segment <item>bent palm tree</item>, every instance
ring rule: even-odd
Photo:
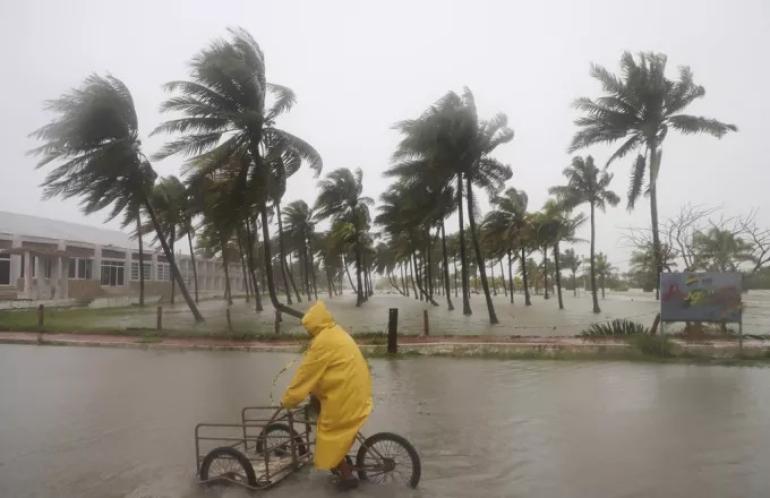
[[[590,272],[593,306],[593,313],[601,313],[598,302],[595,263],[595,212],[596,208],[606,211],[606,205],[615,206],[621,201],[618,196],[608,188],[613,176],[605,171],[600,172],[594,164],[592,156],[588,156],[584,159],[577,155],[573,160],[571,166],[564,169],[563,173],[569,182],[564,186],[556,186],[549,189],[550,193],[556,196],[563,205],[569,209],[576,207],[581,204],[588,203],[590,207],[591,238],[590,247]]]
[[[601,66],[592,65],[590,75],[601,82],[605,95],[597,99],[581,98],[574,103],[575,107],[586,114],[575,121],[580,130],[575,135],[569,148],[570,153],[595,144],[604,144],[624,140],[623,144],[609,157],[607,165],[635,150],[643,149],[643,154],[638,154],[632,169],[631,180],[628,192],[628,208],[632,209],[641,192],[646,174],[650,200],[652,235],[658,276],[663,270],[661,246],[658,223],[657,182],[660,171],[663,142],[670,128],[685,134],[706,133],[719,138],[731,131],[738,131],[736,126],[705,117],[682,114],[683,110],[694,101],[705,96],[705,88],[695,84],[690,67],[684,66],[679,69],[678,81],[669,80],[665,74],[667,58],[664,54],[641,53],[637,62],[629,52],[625,52],[621,58],[622,77],[618,77]]]
[[[186,288],[162,231],[154,208],[150,201],[150,190],[157,175],[142,152],[138,135],[138,121],[131,94],[123,82],[111,76],[91,75],[82,86],[47,103],[47,108],[58,115],[54,121],[31,134],[45,143],[31,152],[42,156],[38,168],[58,161],[57,166],[47,175],[43,183],[45,197],[61,196],[65,198],[82,197],[83,210],[88,214],[111,206],[110,219],[139,204],[147,211],[166,257],[170,262],[173,276],[197,322],[204,321]]]
[[[276,118],[291,108],[296,97],[289,88],[266,82],[264,55],[257,43],[244,29],[229,29],[230,39],[218,39],[194,57],[191,63],[191,81],[172,81],[166,85],[166,90],[178,93],[163,104],[162,110],[182,113],[183,117],[162,123],[153,133],[162,132],[179,133],[180,137],[166,144],[157,156],[162,157],[178,154],[197,156],[195,163],[197,168],[207,172],[217,171],[233,159],[238,159],[239,169],[231,182],[229,196],[234,204],[247,211],[254,205],[261,220],[265,274],[272,304],[276,310],[301,318],[301,312],[283,304],[278,300],[273,276],[268,213],[271,172],[263,150],[268,142],[278,150],[294,149],[306,150],[301,139],[274,126]]]
[[[361,305],[366,299],[362,281],[363,261],[363,248],[370,218],[369,206],[373,204],[373,200],[362,195],[363,187],[362,182],[363,172],[358,168],[354,174],[350,169],[340,168],[329,173],[319,184],[320,192],[315,204],[316,216],[319,220],[331,218],[337,223],[349,227],[350,237],[353,241],[355,251],[357,286],[357,306]],[[344,231],[341,226],[340,231]]]

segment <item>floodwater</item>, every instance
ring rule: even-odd
[[[770,495],[770,423],[770,369],[607,362],[522,361],[434,358],[372,360],[376,408],[364,432],[393,431],[410,438],[422,456],[423,477],[419,490],[384,489],[366,485],[347,496],[445,497],[456,496],[610,498],[647,497],[764,497]],[[237,421],[241,406],[268,402],[274,374],[296,355],[228,352],[175,352],[0,345],[0,497],[155,498],[249,497],[243,490],[198,488],[194,478],[193,427],[199,421]],[[307,469],[267,493],[267,497],[338,496],[327,475]],[[285,374],[274,391],[277,397],[289,377]]]
[[[652,294],[634,290],[627,292],[608,292],[606,298],[599,301],[603,312],[597,315],[592,313],[590,293],[581,290],[576,298],[570,290],[564,293],[565,309],[560,311],[555,296],[546,301],[542,295],[532,295],[532,306],[524,306],[524,296],[516,293],[514,305],[501,292],[494,300],[500,325],[490,326],[483,296],[474,294],[471,300],[473,315],[463,316],[461,300],[451,296],[455,306],[455,311],[448,311],[445,298],[437,296],[438,307],[395,294],[376,294],[360,308],[355,307],[355,296],[349,293],[326,301],[337,321],[352,333],[367,332],[383,332],[387,330],[388,308],[399,308],[399,332],[403,334],[421,334],[423,329],[423,310],[429,311],[431,333],[435,335],[552,336],[572,336],[578,334],[593,323],[617,319],[629,319],[650,326],[660,306]],[[226,329],[226,303],[221,299],[201,301],[200,308],[206,319],[206,324],[196,326],[186,305],[179,301],[174,305],[164,304],[164,328],[171,329],[221,331]],[[751,291],[743,296],[745,306],[744,333],[770,334],[770,291]],[[274,313],[265,297],[265,310],[257,315],[252,304],[238,299],[230,310],[235,331],[273,332]],[[127,310],[125,314],[114,313],[95,316],[97,322],[82,325],[112,328],[142,327],[154,328],[156,321],[155,308],[150,306],[142,310],[138,308]],[[298,321],[288,316],[283,320],[282,333],[303,333]],[[302,302],[296,308],[305,309],[308,302]]]

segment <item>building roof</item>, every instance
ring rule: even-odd
[[[107,246],[111,245],[122,248],[132,248],[138,243],[127,234],[116,230],[111,230],[80,224],[29,215],[0,211],[0,234],[17,235],[24,237],[37,237],[58,240],[62,239],[66,241]]]

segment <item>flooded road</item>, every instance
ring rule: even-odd
[[[593,314],[590,293],[583,291],[575,298],[570,291],[564,294],[565,310],[559,310],[556,298],[545,300],[542,295],[532,295],[532,306],[524,306],[524,296],[516,294],[514,305],[501,293],[493,298],[500,324],[493,326],[489,323],[483,296],[473,294],[471,301],[473,316],[464,316],[461,311],[461,302],[454,298],[456,309],[448,312],[444,298],[437,297],[440,306],[434,306],[409,298],[393,294],[376,294],[360,308],[355,307],[355,295],[347,294],[325,301],[338,322],[353,333],[380,332],[387,330],[388,308],[399,308],[399,331],[403,334],[421,334],[423,329],[423,310],[428,310],[432,335],[561,336],[573,336],[588,328],[590,324],[617,319],[629,319],[650,326],[659,309],[659,304],[651,293],[632,290],[627,292],[608,292],[606,298],[599,300],[603,313]],[[164,304],[164,328],[172,330],[219,332],[226,330],[226,303],[221,299],[201,301],[200,308],[206,319],[206,324],[196,324],[184,302],[178,302],[174,305]],[[91,317],[81,316],[69,328],[129,328],[133,327],[154,328],[156,321],[156,307],[150,306],[143,308],[126,308]],[[273,310],[265,299],[265,310],[258,314],[254,312],[253,305],[239,298],[231,309],[233,327],[238,332],[250,332],[273,333]],[[751,291],[743,296],[745,306],[744,333],[759,334],[770,334],[770,291]],[[282,333],[304,333],[298,321],[287,317],[282,324]],[[302,302],[296,308],[305,309],[308,303]],[[667,329],[675,330],[679,325],[669,325]]]
[[[770,369],[605,362],[510,361],[434,358],[371,360],[376,409],[364,431],[370,433],[386,430],[403,434],[415,444],[423,461],[423,478],[419,490],[363,488],[346,496],[400,496],[411,497],[480,496],[616,498],[635,497],[758,497],[770,495]],[[268,402],[273,376],[296,355],[225,352],[174,352],[2,345],[0,349],[0,497],[157,498],[254,497],[239,490],[202,490],[194,482],[193,427],[199,421],[237,421],[241,406]],[[304,470],[264,495],[273,497],[338,496],[325,473]],[[289,376],[284,374],[274,392],[278,397]]]

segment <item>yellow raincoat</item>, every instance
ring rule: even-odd
[[[301,322],[312,337],[309,349],[281,400],[282,407],[290,408],[296,406],[312,393],[319,398],[321,406],[317,427],[315,458],[315,468],[328,470],[337,466],[350,449],[356,434],[367,419],[372,410],[371,381],[368,365],[352,337],[334,322],[333,318],[322,302],[318,300],[304,316]]]

